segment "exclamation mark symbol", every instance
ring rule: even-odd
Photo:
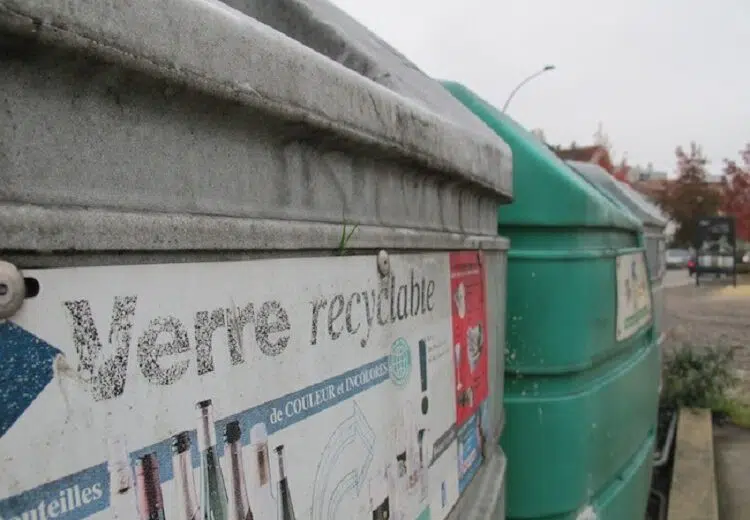
[[[419,341],[419,359],[420,369],[421,391],[426,394],[427,390],[427,346],[426,341],[423,339]],[[421,402],[421,408],[423,415],[427,415],[429,403],[427,395],[423,395]]]

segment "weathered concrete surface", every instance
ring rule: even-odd
[[[750,515],[750,430],[743,429],[733,425],[715,427],[714,434],[719,511],[721,520],[746,520]]]
[[[714,461],[713,431],[710,411],[681,409],[679,414],[672,482],[667,520],[718,520],[718,505]]]

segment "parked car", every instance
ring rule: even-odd
[[[691,256],[688,250],[684,249],[668,249],[666,252],[666,265],[667,269],[681,269],[687,267],[690,260]]]

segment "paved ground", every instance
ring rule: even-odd
[[[736,367],[743,380],[738,389],[738,396],[750,404],[750,277],[743,276],[737,289],[729,285],[724,281],[708,281],[700,287],[695,287],[693,281],[683,273],[673,272],[668,274],[665,296],[666,307],[664,329],[667,335],[665,347],[669,348],[684,344],[700,346],[735,346],[740,347],[736,355]],[[729,425],[717,427],[715,431],[715,457],[718,486],[719,512],[721,520],[747,520],[750,516],[750,431]]]
[[[730,424],[714,428],[715,459],[719,512],[721,520],[746,520],[750,514],[750,431],[736,427]]]
[[[694,279],[690,277],[686,268],[681,270],[667,270],[663,282],[664,288],[669,288],[692,284],[694,284]]]
[[[728,281],[707,280],[696,288],[693,282],[688,285],[678,285],[679,278],[671,288],[666,289],[664,327],[667,348],[684,344],[709,347],[740,347],[736,353],[736,367],[745,380],[742,394],[750,400],[750,278],[743,276],[739,281],[738,287],[732,287]]]

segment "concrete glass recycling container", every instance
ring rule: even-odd
[[[507,489],[507,517],[517,519],[565,519],[632,520],[644,517],[649,492],[658,403],[659,353],[653,338],[652,306],[641,223],[559,159],[542,141],[457,82],[443,84],[509,144],[514,156],[514,202],[499,209],[498,228],[511,242],[508,263],[505,368],[505,426],[500,442],[508,458]]]
[[[285,4],[313,32],[320,31],[352,60],[391,79],[381,85],[357,68],[328,58],[324,48],[301,43],[266,15],[212,1],[180,0],[115,2],[10,0],[0,6],[0,303],[0,457],[0,518],[168,518],[282,520],[504,518],[505,458],[501,450],[504,326],[506,239],[497,236],[496,207],[511,199],[511,149],[441,87],[352,20],[324,2]]]

